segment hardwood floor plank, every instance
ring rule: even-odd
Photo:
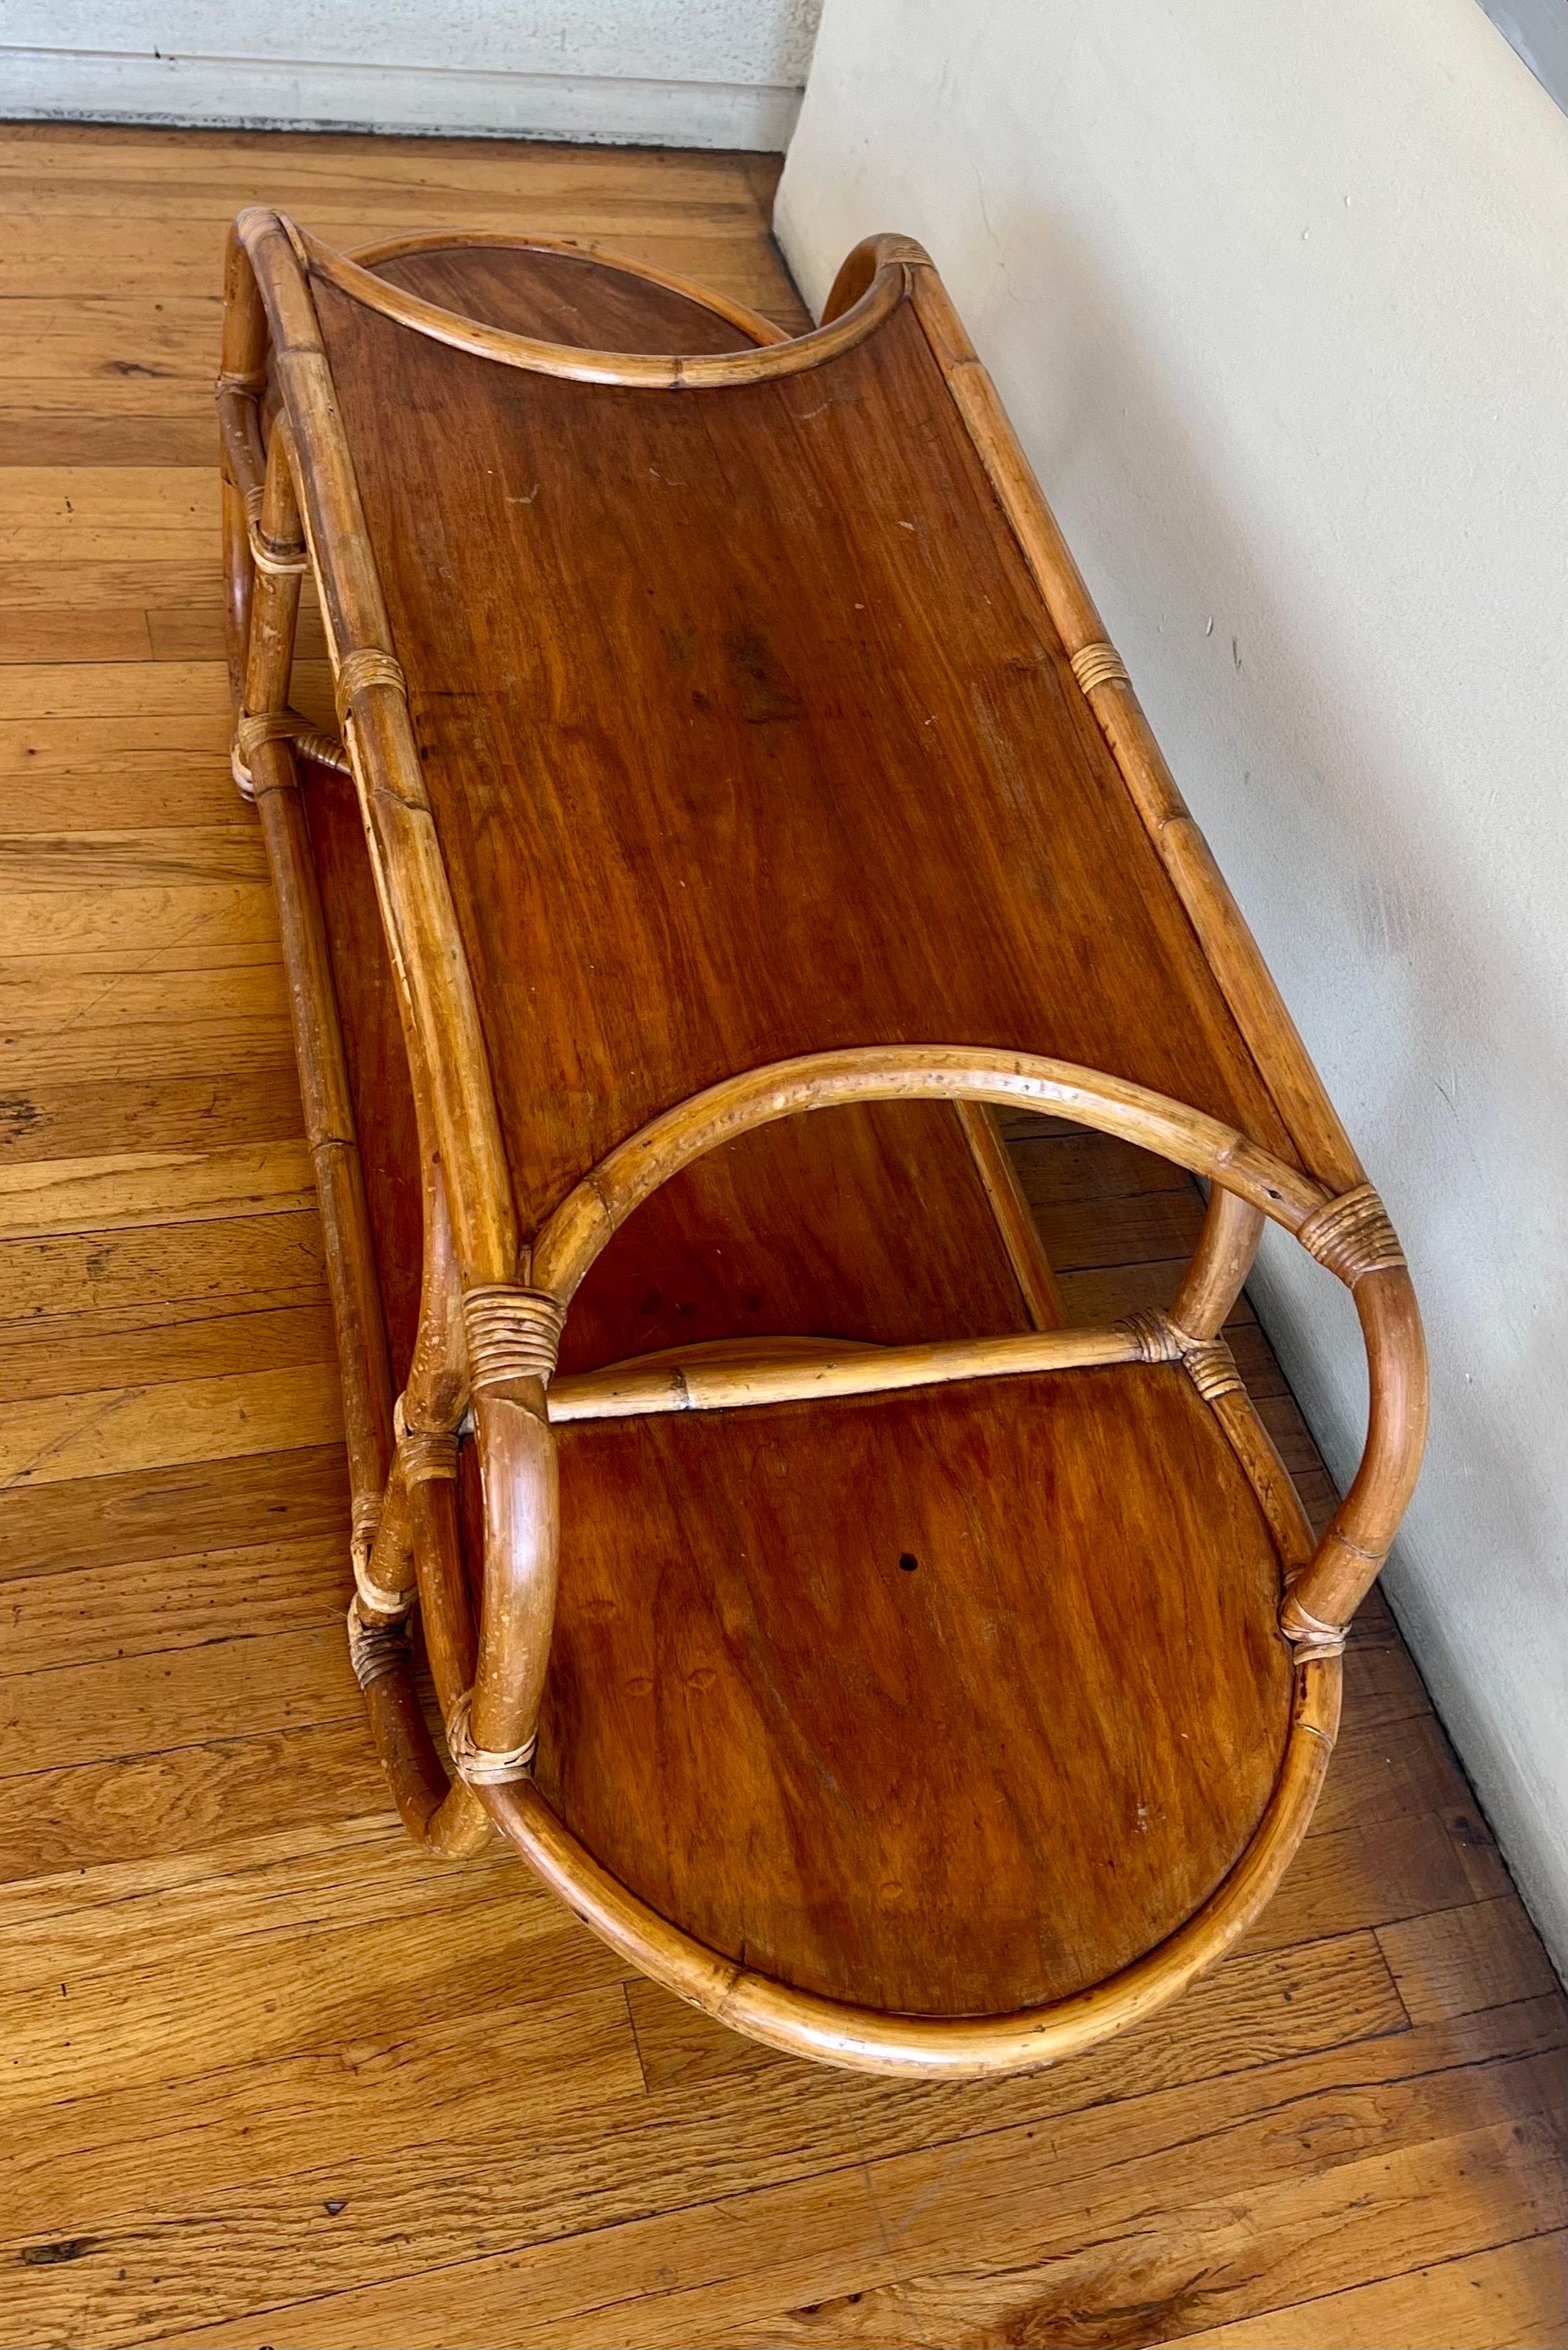
[[[256,1311],[197,1312],[184,1316],[156,1307],[121,1315],[54,1316],[47,1336],[31,1335],[26,1323],[17,1333],[0,1324],[0,1403],[106,1390],[113,1378],[134,1388],[226,1377],[239,1373],[333,1364],[335,1353],[331,1316],[325,1305]]]
[[[154,957],[171,943],[190,948],[204,942],[224,951],[238,946],[273,946],[276,940],[276,916],[269,890],[257,883],[235,885],[99,889],[87,885],[33,893],[0,891],[0,933],[9,956],[130,952]]]
[[[1224,2199],[1139,2213],[1131,2226],[1041,2262],[992,2267],[976,2263],[748,2323],[746,2340],[776,2350],[825,2339],[853,2345],[949,2342],[1125,2342],[1166,2343],[1169,2327],[1222,2321],[1198,2339],[1224,2343],[1234,2336],[1223,2313],[1265,2303],[1286,2331],[1250,2331],[1259,2321],[1241,2317],[1241,2339],[1318,2345],[1311,2315],[1315,2301],[1290,2313],[1272,2311],[1270,2296],[1375,2274],[1387,2260],[1391,2235],[1406,2259],[1530,2224],[1549,2224],[1568,2201],[1560,2158],[1561,2133],[1550,2121],[1535,2118],[1523,2131],[1506,2123],[1334,2164],[1312,2179],[1241,2189]],[[690,2299],[681,2315],[693,2345],[733,2341],[735,2295],[711,2293]],[[1462,2180],[1463,2197],[1439,2202],[1434,2191],[1454,2176]],[[1357,2345],[1407,2341],[1408,2335],[1349,2335]],[[702,2303],[716,2306],[717,2323],[702,2324]]]
[[[237,1550],[196,1552],[184,1558],[160,1560],[157,1579],[149,1579],[141,1561],[101,1566],[87,1580],[77,1569],[12,1579],[5,1591],[5,1670],[12,1676],[192,1648],[310,1626],[339,1625],[350,1588],[345,1540],[336,1528],[331,1534],[292,1543],[248,1545]]]
[[[967,2130],[1026,2139],[1075,2116],[1064,2170],[1079,2152],[1091,2168],[1108,2138],[1102,2116],[1114,2111],[1141,2142],[1168,2147],[1192,2125],[1204,2082],[1227,2079],[1238,2062],[1248,2083],[1301,2082],[1316,2057],[1325,2012],[1314,1994],[1296,2007],[1289,1962],[1276,1961],[1271,1994],[1258,1976],[1205,1986],[1198,2030],[1176,2037],[1150,2026],[1054,2072],[992,2085],[925,2090],[785,2064],[789,2094],[759,2096],[753,2083],[708,2083],[648,2098],[632,2133],[590,2108],[537,2116],[503,2077],[480,2078],[426,2123],[420,2176],[375,2144],[358,2147],[340,2227],[319,2230],[307,2218],[337,2191],[337,2147],[306,2141],[305,2168],[278,2163],[294,2137],[208,2146],[204,2172],[197,2133],[200,2084],[153,2108],[141,2092],[82,2110],[83,2168],[26,2173],[26,2199],[12,2225],[25,2230],[46,2205],[71,2230],[101,2230],[100,2258],[63,2282],[94,2294],[94,2339],[119,2340],[107,2312],[133,2305],[138,2282],[164,2253],[168,2239],[145,2225],[151,2209],[180,2213],[192,2242],[187,2322],[282,2300],[281,2280],[303,2276],[313,2291],[470,2259],[481,2246],[538,2243],[563,2273],[568,2239],[660,2209],[676,2230],[712,2198],[823,2179],[826,2196],[841,2194],[846,2172],[856,2195],[863,2146],[950,2162]],[[1377,2028],[1393,2012],[1386,1983],[1359,1944],[1350,1952],[1354,2021]],[[1490,2048],[1540,2035],[1540,2019],[1480,2027],[1464,2045]],[[148,2170],[130,2158],[150,2129],[156,2134],[158,2205],[150,2206]],[[1152,2095],[1139,2060],[1169,2045]],[[254,2103],[276,2095],[261,2074],[253,2083]],[[573,2241],[569,2256],[582,2276],[582,2248]]]
[[[41,794],[54,778],[95,775],[99,781],[119,770],[124,793],[117,814],[122,822],[126,808],[139,805],[138,785],[153,780],[160,766],[173,767],[180,775],[227,773],[232,725],[211,712],[115,718],[98,715],[5,721],[0,726],[0,779],[13,787],[7,796],[27,807],[26,791]],[[239,824],[244,814],[236,795],[227,804],[226,821]]]
[[[11,296],[5,301],[6,337],[0,342],[0,384],[134,375],[182,380],[193,388],[213,375],[211,354],[217,342],[222,317],[217,291],[206,296],[166,296],[151,304],[132,295],[96,293],[64,303],[51,296]],[[0,524],[0,560],[47,560],[50,546],[62,547],[67,558],[112,559],[124,553],[124,535],[117,529],[76,529],[62,503],[36,523],[13,529]],[[177,559],[179,539],[200,540],[200,520],[190,513],[171,528],[151,527],[151,552],[161,560]]]
[[[1565,2337],[1564,2312],[1568,2307],[1568,2231],[1558,2230],[1390,2278],[1168,2344],[1165,2350],[1366,2350],[1366,2345],[1397,2343],[1403,2350],[1559,2350]]]
[[[1249,1948],[1286,1946],[1322,1932],[1385,1925],[1487,1897],[1500,1890],[1493,1847],[1472,1846],[1466,1833],[1430,1814],[1417,1814],[1307,1837],[1278,1892],[1249,1936]]]
[[[0,1166],[0,1238],[25,1238],[147,1225],[151,1222],[297,1212],[314,1202],[315,1190],[308,1152],[303,1140],[288,1139],[199,1151],[133,1153]]]
[[[255,826],[247,820],[199,828],[171,826],[102,833],[27,833],[0,836],[0,893],[21,895],[53,889],[74,892],[85,888],[136,890],[182,884],[265,883],[265,858]]]
[[[57,1572],[88,1575],[114,1567],[188,1557],[192,1544],[212,1550],[246,1548],[258,1543],[306,1541],[321,1534],[342,1539],[346,1557],[348,1521],[347,1474],[338,1447],[326,1444],[309,1450],[243,1455],[144,1472],[100,1476],[11,1490],[0,1513],[0,1575],[9,1582]]]
[[[836,2343],[834,2301],[921,2272],[924,2250],[961,2241],[969,2258],[1033,2269],[1127,2233],[1180,2245],[1179,2220],[1192,2202],[1312,2183],[1345,2162],[1509,2122],[1511,2091],[1532,2112],[1561,2089],[1555,2051],[1532,2057],[1527,2076],[1513,2060],[1451,2061],[1460,2043],[1414,2034],[1363,2044],[1354,2064],[1343,2051],[1057,2118],[1048,2130],[1029,2123],[889,2153],[871,2127],[845,2144],[842,2168],[599,2229],[591,2240],[546,2241],[333,2297],[266,2309],[265,2332],[252,2319],[174,2331],[173,2345],[267,2343],[275,2350],[336,2350],[383,2339],[426,2350],[481,2340],[499,2346],[532,2341],[606,2345],[750,2342],[764,2312],[805,2303],[826,2314],[818,2340]],[[1537,2180],[1542,2158],[1534,2146],[1518,2160],[1521,2179]],[[1114,2273],[1105,2300],[1107,2314],[1120,2307]]]
[[[121,550],[120,558],[99,563],[77,561],[0,562],[0,611],[15,622],[26,614],[58,609],[64,584],[68,582],[70,608],[85,616],[106,609],[220,605],[223,576],[216,542],[192,561],[133,561]],[[109,430],[140,416],[140,404],[155,398],[167,411],[171,391],[177,392],[181,410],[193,414],[199,411],[192,387],[153,383],[143,388],[130,381],[49,386],[58,404],[71,393]],[[211,427],[210,411],[199,409],[203,428]],[[5,395],[0,393],[0,413],[4,412]],[[149,406],[148,414],[162,412]]]
[[[372,1903],[364,1922],[265,1929],[244,1943],[166,1954],[155,1967],[105,1975],[79,1974],[0,1996],[0,2025],[7,2054],[0,2072],[0,2117],[19,2133],[55,2103],[171,2088],[248,2066],[296,2074],[314,2060],[351,2072],[396,2074],[405,2131],[415,2143],[420,2124],[408,2095],[438,2086],[431,2064],[444,2050],[458,2066],[464,2041],[483,2064],[486,2036],[512,2034],[519,2054],[530,2022],[547,2049],[552,1991],[545,1964],[530,1964],[538,1945],[556,1955],[569,1932],[556,1908],[512,1898],[512,1888],[491,1876],[484,1904],[452,1898],[407,1917]],[[581,1980],[572,2002],[582,2039],[607,2036],[623,2058],[618,2072],[625,2090],[643,2095],[623,1998],[607,1952],[597,1996]],[[423,2082],[409,2080],[415,2048],[424,2047]],[[62,2038],[57,2013],[62,1997],[69,2002],[70,2036]],[[462,1979],[464,1998],[454,2007],[452,1985]]]
[[[0,1405],[0,1482],[6,1486],[65,1482],[90,1476],[131,1474],[201,1461],[330,1443],[342,1434],[341,1397],[335,1363],[318,1363],[186,1381],[152,1383]]]
[[[270,1731],[357,1719],[361,1711],[338,1623],[142,1656],[121,1658],[13,1678],[0,1675],[0,1777],[16,1777]]]
[[[321,1237],[313,1202],[310,1211],[274,1211],[189,1223],[141,1225],[0,1240],[0,1283],[11,1322],[52,1322],[57,1316],[153,1303],[173,1306],[194,1301],[244,1297],[259,1309],[312,1302],[325,1294]]]
[[[304,1834],[324,1823],[335,1830],[362,1814],[391,1814],[389,1798],[364,1729],[362,1711],[332,1723],[284,1731],[236,1735],[156,1753],[0,1779],[0,1884],[188,1855],[206,1855],[265,1832]],[[62,2116],[59,2137],[67,2147],[75,2140],[76,2120]]]
[[[0,609],[0,662],[14,664],[62,661],[147,662],[155,657],[147,610],[136,605],[86,613],[64,603],[59,608]],[[37,448],[50,420],[8,416],[0,411],[0,465],[10,461],[19,444]],[[102,428],[111,439],[122,429],[110,420]]]
[[[219,1149],[298,1138],[302,1121],[297,1079],[291,1060],[256,1063],[245,1053],[244,1066],[213,1075],[141,1077],[109,1083],[48,1079],[0,1094],[0,1165],[86,1158],[93,1149],[117,1157],[187,1149]],[[0,1058],[0,1085],[13,1083]]]
[[[1243,1951],[1195,1987],[1188,2020],[1199,2026],[1206,2070],[1217,2074],[1292,2054],[1404,2028],[1406,2018],[1390,1980],[1376,1962],[1371,1935],[1336,1937],[1282,1950]],[[771,2070],[798,2079],[798,2061],[738,2035],[639,1976],[628,1983],[628,1998],[650,2094],[691,2087],[722,2077]],[[1147,2093],[1191,2078],[1189,2036],[1154,2020],[1118,2043],[1123,2060],[1111,2068],[1110,2077]],[[1089,2060],[1088,2077],[1102,2082],[1107,2075]]]
[[[213,719],[225,726],[230,721],[229,686],[222,660],[157,661],[142,659],[96,663],[54,660],[33,664],[13,663],[0,668],[0,722],[154,717]],[[139,504],[164,514],[171,495],[197,506],[204,526],[218,527],[212,466],[191,469],[189,488],[174,489],[171,469],[81,468],[0,469],[0,529],[9,515],[26,515],[29,505],[15,484],[41,477],[58,486],[35,494],[43,504],[62,496],[86,518],[99,505],[111,515],[123,504],[135,528]],[[101,488],[104,480],[137,484],[138,497],[109,499]]]
[[[1312,1833],[1324,1835],[1365,1825],[1368,1826],[1413,1812],[1452,1813],[1471,1804],[1470,1792],[1439,1724],[1418,1714],[1390,1727],[1353,1719],[1336,1744],[1334,1771],[1328,1775],[1312,1825]]]
[[[46,405],[34,410],[25,404],[25,388],[11,384],[0,411],[0,466],[98,467],[161,467],[192,471],[213,462],[214,436],[211,422],[191,400],[189,413],[147,415],[58,412]],[[47,650],[15,658],[81,660],[148,659],[151,656],[144,628],[139,649],[131,652],[72,650],[68,634],[63,652]],[[185,290],[201,291],[210,265],[204,259]],[[0,298],[16,268],[0,260]]]
[[[1552,1965],[1521,1903],[1511,1889],[1488,1900],[1416,1918],[1379,1929],[1378,1939],[1407,2012],[1417,2022],[1550,1992],[1557,1986]]]
[[[291,1031],[286,1011],[258,1009],[232,1014],[188,1012],[146,1023],[100,1023],[90,1014],[50,1031],[34,1030],[0,1042],[0,1081],[10,1097],[29,1097],[33,1087],[89,1084],[111,1068],[125,1085],[189,1078],[205,1080],[259,1063],[275,1066],[290,1055]],[[199,1150],[202,1139],[193,1130],[184,1140]],[[107,1149],[94,1155],[109,1159],[117,1155]]]
[[[499,1844],[459,1868],[412,1849],[389,1807],[379,1814],[275,1830],[225,1843],[215,1850],[99,1866],[0,1888],[0,1984],[8,1991],[55,1986],[63,1978],[119,1976],[190,1963],[198,1954],[248,1948],[273,1934],[305,1935],[441,1909],[489,1912],[503,1892],[516,1890],[515,1865]],[[524,1878],[521,1898],[547,1906],[545,1897]]]
[[[224,756],[214,748],[177,754],[127,750],[122,760],[55,768],[46,787],[36,771],[0,776],[0,832],[11,838],[61,831],[100,835],[112,830],[126,810],[128,785],[135,785],[137,813],[145,830],[164,827],[199,830],[242,825],[241,804]]]
[[[29,1034],[51,1035],[73,1025],[89,1025],[99,1030],[154,1024],[189,1024],[193,993],[199,991],[204,1020],[286,1019],[288,1012],[286,983],[275,941],[229,948],[166,944],[142,954],[64,953],[35,957],[0,955],[0,1033],[11,1038]]]

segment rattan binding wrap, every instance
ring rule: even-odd
[[[1127,1333],[1137,1344],[1141,1360],[1147,1363],[1171,1362],[1179,1359],[1183,1351],[1183,1336],[1163,1312],[1138,1310],[1120,1318],[1116,1326]]]
[[[416,1603],[418,1594],[415,1586],[396,1592],[376,1582],[370,1573],[369,1565],[357,1555],[354,1561],[356,1592],[360,1607],[374,1614],[392,1617],[405,1617]]]
[[[378,647],[356,649],[345,654],[338,666],[336,681],[336,701],[341,721],[347,723],[354,699],[361,692],[376,687],[389,687],[406,697],[406,681],[401,666],[390,653]]]
[[[255,788],[251,764],[255,749],[267,741],[288,740],[300,755],[342,773],[349,772],[348,756],[340,740],[317,728],[299,712],[291,707],[265,712],[243,714],[237,722],[230,764],[234,778],[244,795],[254,799]]]
[[[455,1433],[403,1429],[400,1429],[397,1446],[398,1465],[405,1484],[410,1488],[428,1482],[456,1479],[458,1471],[458,1440]]]
[[[482,1748],[474,1742],[470,1724],[472,1690],[461,1696],[446,1722],[446,1738],[452,1766],[457,1775],[471,1785],[501,1785],[529,1777],[537,1739],[532,1735],[522,1746],[505,1751]]]
[[[1225,1395],[1243,1390],[1244,1384],[1228,1346],[1221,1340],[1213,1340],[1192,1345],[1184,1351],[1182,1358],[1186,1369],[1199,1395],[1210,1405]]]
[[[1352,1288],[1367,1274],[1392,1269],[1405,1270],[1407,1262],[1396,1232],[1377,1191],[1369,1184],[1359,1185],[1312,1214],[1299,1228],[1298,1239],[1311,1255]]]
[[[1291,1644],[1299,1661],[1341,1656],[1345,1648],[1346,1628],[1326,1624],[1307,1613],[1293,1597],[1288,1597],[1280,1617],[1281,1631]]]
[[[385,1676],[404,1671],[408,1659],[407,1634],[401,1622],[381,1626],[366,1624],[360,1613],[361,1603],[358,1592],[346,1615],[350,1664],[361,1693]]]
[[[550,1293],[510,1284],[492,1284],[472,1289],[463,1296],[462,1306],[472,1390],[478,1396],[519,1379],[548,1380],[555,1371],[566,1309],[560,1300]]]
[[[255,524],[249,533],[251,558],[258,571],[276,576],[302,575],[307,570],[307,557],[305,546],[298,543],[286,545],[268,540]]]
[[[1071,666],[1081,689],[1086,695],[1101,685],[1110,682],[1127,685],[1130,683],[1128,673],[1116,648],[1107,641],[1101,640],[1086,645],[1072,657]]]

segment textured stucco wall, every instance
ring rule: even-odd
[[[821,0],[277,0],[265,11],[246,0],[11,0],[0,16],[0,114],[468,131],[708,145],[782,146],[793,127]]]
[[[1387,1583],[1431,1687],[1560,1963],[1568,1954],[1568,807],[1563,786],[1568,675],[1568,334],[1564,308],[1568,124],[1473,0],[1316,0],[1292,9],[1245,0],[829,0],[778,211],[783,243],[808,298],[819,304],[845,250],[871,229],[906,230],[930,247],[992,369],[1169,755],[1409,1248],[1428,1317],[1437,1387],[1429,1464]],[[1359,1353],[1347,1304],[1285,1243],[1270,1249],[1254,1293],[1335,1470],[1354,1463],[1364,1408]]]

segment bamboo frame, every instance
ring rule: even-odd
[[[610,1944],[680,1994],[771,2044],[863,2069],[970,2076],[1051,2062],[1147,2014],[1230,1948],[1267,1899],[1305,1827],[1337,1729],[1344,1626],[1385,1556],[1417,1470],[1426,1423],[1425,1361],[1414,1295],[1397,1243],[1161,757],[1050,514],[924,252],[906,239],[876,238],[849,257],[820,328],[794,339],[661,272],[607,262],[704,300],[750,338],[750,348],[694,358],[584,352],[481,326],[394,288],[366,265],[400,253],[483,242],[559,247],[558,241],[451,234],[393,240],[348,260],[269,212],[248,212],[231,238],[220,406],[230,653],[237,711],[236,771],[254,789],[276,885],[344,1375],[356,1523],[350,1650],[400,1815],[429,1850],[459,1857],[496,1825]],[[530,1245],[518,1232],[484,1043],[311,295],[313,278],[448,345],[503,365],[657,393],[712,391],[821,366],[911,304],[1127,786],[1303,1162],[1294,1168],[1204,1114],[1102,1073],[990,1048],[888,1047],[822,1054],[730,1077],[631,1135],[562,1201]],[[1151,1363],[1179,1365],[1215,1415],[1260,1499],[1285,1570],[1280,1629],[1296,1651],[1295,1707],[1275,1790],[1244,1852],[1219,1888],[1174,1936],[1094,1989],[1023,2015],[956,2018],[875,2015],[763,1979],[703,1948],[617,1883],[556,1819],[527,1775],[554,1617],[557,1536],[553,1423],[640,1411],[732,1408],[1038,1371]],[[561,1328],[573,1292],[619,1222],[682,1165],[769,1120],[842,1101],[947,1098],[962,1122],[1037,1327],[1021,1336],[903,1348],[829,1348],[787,1340],[629,1365],[551,1384]],[[424,1185],[424,1274],[415,1362],[394,1414],[323,920],[298,802],[295,749],[338,750],[304,738],[287,694],[300,578],[314,571],[397,987],[416,1102]],[[1066,1329],[988,1113],[1021,1102],[1125,1138],[1209,1180],[1210,1211],[1173,1311],[1106,1330]],[[1367,1350],[1372,1403],[1362,1469],[1315,1550],[1298,1501],[1217,1334],[1244,1280],[1265,1219],[1280,1223],[1353,1289]],[[475,1437],[485,1522],[482,1604],[472,1622],[458,1548],[454,1476],[459,1428]],[[400,1620],[415,1587],[455,1773],[436,1754],[414,1695]],[[261,427],[269,369],[281,411],[268,446]]]

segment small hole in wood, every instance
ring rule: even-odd
[[[899,1556],[898,1564],[900,1570],[906,1573],[913,1573],[917,1568],[919,1563],[915,1555],[906,1552]]]

